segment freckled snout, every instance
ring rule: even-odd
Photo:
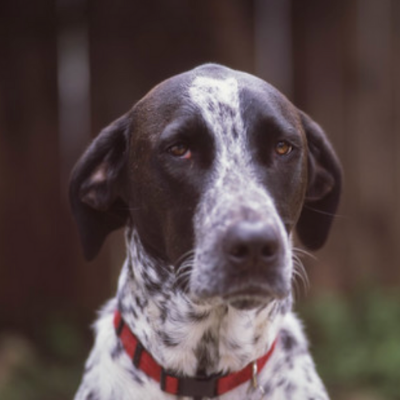
[[[245,304],[243,298],[247,303],[250,298],[256,299],[285,298],[290,292],[290,281],[285,273],[285,245],[279,229],[273,222],[243,220],[232,224],[226,231],[222,240],[222,252],[225,260],[224,267],[224,283],[220,285],[220,293],[226,299],[235,304]]]
[[[277,231],[272,224],[268,224],[260,222],[241,221],[229,227],[226,233],[223,245],[223,249],[226,258],[229,262],[231,268],[238,270],[250,270],[252,269],[265,270],[277,263],[279,257],[282,252],[282,246],[279,235]]]

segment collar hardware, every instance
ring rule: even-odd
[[[259,384],[258,383],[258,368],[257,363],[255,360],[252,364],[252,385],[254,389],[258,388]]]
[[[217,385],[220,375],[212,375],[214,376],[202,377],[174,377],[179,381],[176,395],[187,397],[198,398],[201,393],[201,397],[212,398],[218,396],[218,385]],[[166,386],[165,383],[167,378],[173,376],[168,374],[163,371],[161,378],[161,389]]]
[[[120,340],[126,352],[130,357],[135,367],[160,384],[160,389],[167,393],[179,396],[190,397],[195,399],[208,398],[213,398],[224,394],[244,383],[250,381],[252,387],[259,390],[261,394],[265,394],[258,380],[258,375],[271,356],[276,346],[277,340],[276,338],[268,352],[263,356],[250,364],[242,370],[225,375],[216,374],[211,376],[201,377],[193,377],[177,376],[162,368],[147,351],[125,323],[119,311],[117,309],[114,314],[114,325],[116,333]]]

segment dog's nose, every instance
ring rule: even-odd
[[[242,221],[231,226],[227,231],[224,242],[224,249],[226,257],[234,267],[238,267],[244,269],[255,267],[261,268],[270,266],[275,262],[280,253],[281,244],[277,230],[273,225],[260,222],[254,222]]]

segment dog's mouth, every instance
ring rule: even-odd
[[[275,300],[280,300],[286,298],[289,294],[289,290],[283,289],[279,289],[265,285],[261,286],[257,285],[253,285],[249,285],[235,290],[231,290],[222,296],[223,300],[234,307],[238,309],[251,309],[260,307],[268,304]]]
[[[257,308],[264,306],[270,303],[273,299],[273,297],[266,295],[262,295],[250,294],[244,292],[240,293],[237,293],[229,295],[223,297],[223,300],[235,308],[242,310],[245,310]]]
[[[271,301],[265,301],[265,299],[249,297],[240,297],[232,299],[227,303],[231,305],[231,306],[239,310],[250,310],[254,309],[261,308],[267,305]]]
[[[240,310],[249,310],[264,307],[273,302],[285,299],[290,295],[291,288],[282,281],[273,284],[255,279],[243,280],[239,283],[230,282],[229,286],[225,283],[219,285],[215,282],[199,290],[196,294],[197,301],[209,301],[218,303],[222,302]]]

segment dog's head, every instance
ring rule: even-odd
[[[153,89],[127,113],[102,131],[76,165],[72,176],[70,193],[73,212],[78,224],[86,259],[95,257],[108,233],[125,225],[135,229],[147,254],[176,269],[177,280],[181,271],[187,277],[185,290],[196,299],[220,298],[238,305],[259,304],[273,298],[283,298],[290,293],[292,270],[290,237],[295,228],[303,244],[310,249],[318,249],[325,242],[338,204],[341,185],[341,169],[333,150],[321,128],[269,84],[253,76],[216,65],[206,65],[167,80]]]

